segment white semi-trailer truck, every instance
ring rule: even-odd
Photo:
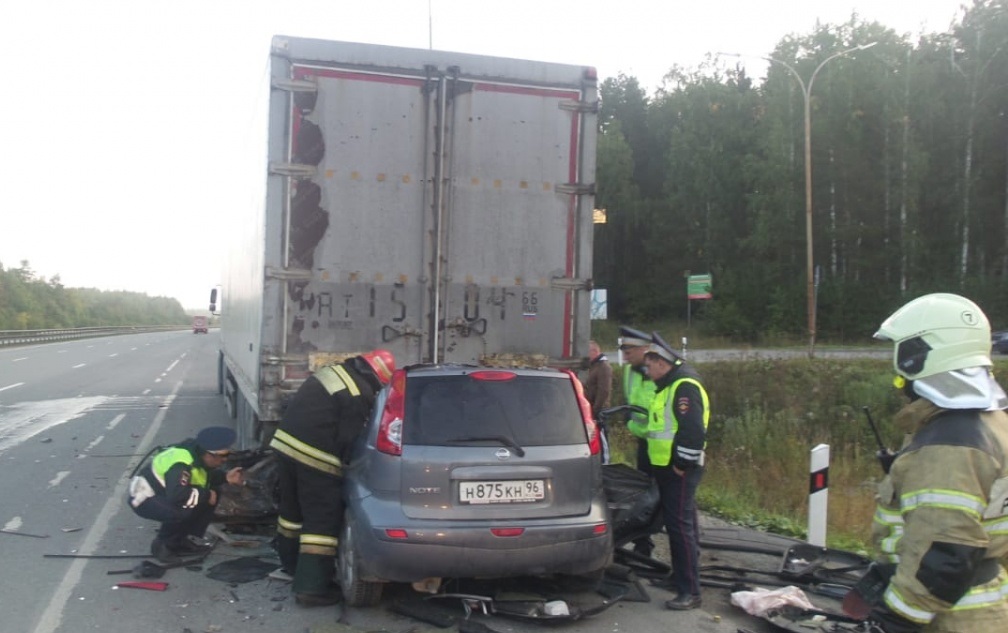
[[[316,366],[375,348],[391,349],[400,366],[419,362],[506,363],[577,367],[586,355],[590,328],[591,250],[598,101],[596,71],[590,67],[437,51],[274,36],[269,65],[268,105],[262,107],[259,191],[235,193],[235,213],[223,240],[230,251],[226,272],[210,299],[220,316],[219,388],[236,423],[242,447],[251,447],[267,439],[282,415],[285,399]]]

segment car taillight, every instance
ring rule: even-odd
[[[525,532],[525,528],[514,527],[516,528],[491,528],[490,530],[492,534],[498,537],[513,537],[520,536]]]
[[[592,416],[590,405],[584,395],[582,384],[573,371],[564,369],[564,372],[568,374],[573,385],[581,414],[587,432],[589,443],[589,448],[592,455],[600,454],[601,450],[601,442],[597,426]]]
[[[386,400],[380,421],[376,443],[377,450],[390,455],[399,456],[402,452],[402,428],[404,413],[406,371],[401,369],[393,373],[389,394]]]

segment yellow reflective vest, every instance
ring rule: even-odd
[[[195,457],[188,449],[180,447],[171,447],[159,453],[153,460],[151,467],[154,475],[162,486],[165,486],[165,475],[171,467],[178,463],[182,463],[189,467],[190,473],[189,486],[207,489],[208,483],[208,474],[205,468],[199,465],[195,465]]]
[[[700,382],[693,377],[684,377],[676,380],[669,386],[656,392],[649,409],[647,432],[649,462],[655,466],[666,466],[673,461],[673,449],[681,460],[696,466],[702,465],[702,457],[706,442],[705,435],[709,420],[710,410],[708,394]],[[691,383],[697,387],[701,395],[703,411],[703,440],[699,442],[680,442],[676,445],[676,439],[680,429],[680,423],[675,413],[674,395],[682,383]]]
[[[641,372],[636,370],[629,364],[625,364],[623,368],[622,381],[623,393],[627,404],[639,406],[649,411],[655,393],[656,387],[654,382]],[[643,439],[647,439],[648,423],[648,415],[644,413],[633,413],[627,420],[627,427],[634,436]]]

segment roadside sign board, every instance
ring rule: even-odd
[[[607,320],[607,289],[593,289],[591,292],[591,313],[590,318],[593,320]]]
[[[697,299],[712,299],[712,274],[700,274],[698,275],[689,275],[687,285],[688,299],[692,300]]]

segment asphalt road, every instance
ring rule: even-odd
[[[288,584],[268,579],[228,584],[205,575],[216,564],[254,555],[275,563],[268,545],[250,549],[219,544],[199,570],[171,569],[160,580],[169,583],[166,592],[114,587],[131,576],[109,572],[133,568],[146,554],[157,525],[137,517],[124,505],[125,485],[136,463],[152,448],[190,436],[204,426],[230,424],[216,390],[217,333],[206,335],[178,332],[140,334],[0,350],[0,558],[3,562],[0,591],[5,609],[1,631],[34,633],[77,633],[88,630],[166,633],[245,631],[421,631],[435,628],[391,611],[392,600],[413,594],[409,586],[393,586],[380,607],[372,609],[307,609],[294,606]],[[621,602],[596,615],[562,626],[582,633],[735,632],[741,628],[757,632],[773,631],[771,625],[730,606],[728,589],[706,589],[703,609],[683,613],[666,611],[662,603],[672,595],[651,586],[649,602]],[[704,563],[775,569],[778,558],[713,549],[704,551]],[[499,632],[523,633],[544,630],[543,622],[477,615],[473,618]],[[733,531],[705,518],[706,537]],[[54,556],[134,556],[130,558],[67,558]],[[445,602],[461,617],[460,602]],[[740,542],[763,537],[739,533]]]

